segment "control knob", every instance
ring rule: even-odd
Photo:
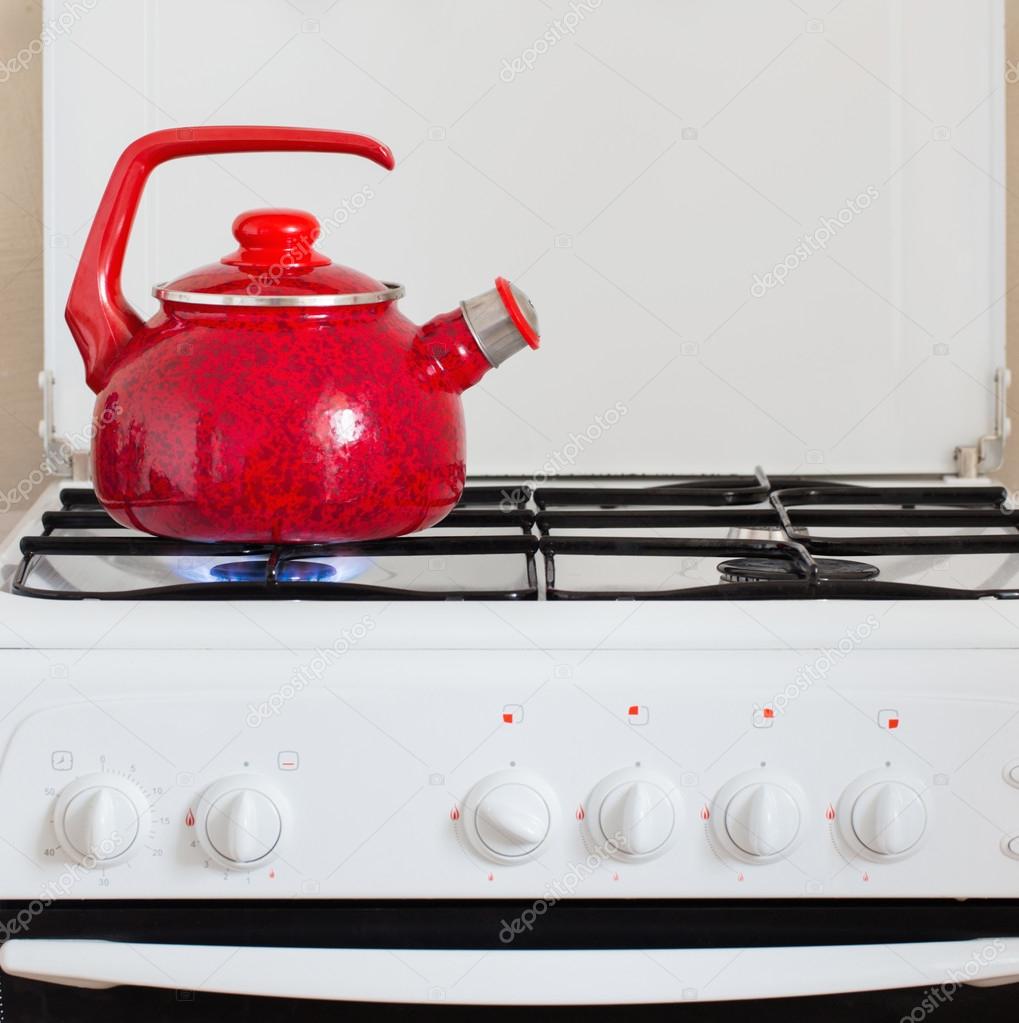
[[[148,799],[136,783],[117,775],[98,773],[80,777],[64,788],[57,799],[54,814],[54,825],[60,847],[75,861],[89,868],[110,866],[124,861],[136,851],[136,841],[140,833],[147,829],[149,818]]]
[[[584,821],[595,848],[621,860],[647,860],[662,854],[671,844],[676,834],[675,786],[666,778],[648,770],[633,768],[615,772],[602,780],[591,793]]]
[[[890,780],[874,783],[862,789],[852,802],[850,821],[852,832],[866,854],[883,859],[900,857],[911,851],[918,843],[926,830],[927,814],[923,799],[918,791],[904,782]]]
[[[504,771],[488,776],[473,786],[465,798],[460,820],[466,838],[476,852],[488,859],[507,864],[524,862],[534,857],[544,845],[551,829],[552,811],[555,801],[551,792],[540,778],[520,771]]]
[[[282,834],[281,800],[277,795],[268,793],[260,778],[240,775],[219,780],[204,792],[199,801],[196,828],[200,843],[213,859],[222,865],[236,869],[251,869],[266,861],[276,849]]]
[[[800,827],[800,812],[796,800],[785,788],[773,783],[758,783],[746,786],[732,796],[725,810],[725,828],[732,842],[741,852],[755,859],[763,860],[781,855],[794,842]]]
[[[745,773],[733,779],[721,788],[715,798],[710,816],[710,827],[713,840],[728,853],[749,863],[768,863],[786,856],[795,844],[800,833],[802,814],[803,792],[791,779],[776,776],[773,771],[761,769]]]

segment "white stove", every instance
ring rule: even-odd
[[[1019,963],[1019,510],[995,478],[1008,432],[1004,321],[1003,22],[1001,3],[615,2],[538,5],[417,4],[295,3],[149,5],[103,0],[46,51],[47,301],[42,470],[0,554],[0,1008],[3,1019],[328,1019],[342,1000],[375,1015],[559,1005],[609,1019],[638,1002],[647,1018],[732,1019],[750,999],[760,1019],[1011,1019]],[[209,121],[302,123],[364,131],[393,145],[398,169],[383,182],[362,167],[308,162],[298,198],[291,164],[274,155],[181,162],[155,176],[124,274],[132,295],[216,249],[231,211],[262,202],[345,213],[329,254],[421,287],[405,303],[416,317],[463,291],[465,278],[505,272],[525,285],[542,312],[543,368],[507,365],[467,399],[471,480],[447,520],[422,534],[371,543],[284,547],[185,543],[119,528],[96,502],[86,473],[90,396],[61,312],[82,240],[113,158],[136,135]],[[372,195],[353,215],[342,197]],[[528,125],[525,146],[504,125]]]
[[[514,480],[474,482],[448,524],[400,541],[323,549],[203,548],[136,535],[111,524],[83,486],[53,486],[26,517],[3,552],[6,698],[0,800],[8,808],[0,897],[11,902],[94,900],[127,904],[242,903],[340,900],[336,906],[391,900],[509,900],[477,981],[448,988],[449,972],[483,953],[402,950],[412,972],[394,977],[388,953],[325,948],[265,975],[257,948],[231,949],[232,968],[195,982],[217,951],[151,941],[142,959],[112,946],[12,934],[0,957],[6,972],[69,983],[96,982],[282,995],[426,1001],[435,987],[450,1001],[661,1001],[807,994],[820,990],[914,985],[965,965],[973,953],[966,920],[955,945],[931,941],[872,970],[846,955],[837,979],[823,963],[827,943],[792,952],[817,966],[760,982],[762,948],[723,981],[707,982],[722,952],[668,950],[683,981],[621,982],[614,974],[633,952],[600,948],[583,990],[557,983],[559,950],[522,952],[551,916],[573,903],[798,900],[820,907],[908,899],[921,909],[959,899],[1011,903],[1019,884],[1019,701],[1011,685],[1018,621],[1019,516],[990,481],[895,482],[770,478],[564,481],[530,491]],[[1019,976],[1019,939],[1000,933],[1001,948],[973,980]],[[330,975],[308,988],[300,978],[320,956]],[[548,970],[539,982],[511,991],[525,973]]]

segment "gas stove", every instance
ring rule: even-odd
[[[179,0],[174,8],[106,0],[46,48],[46,328],[41,467],[2,498],[25,514],[0,547],[0,1017],[22,1019],[333,1020],[340,1000],[390,1019],[383,1002],[441,1003],[444,1020],[480,1006],[580,1006],[612,1020],[627,1003],[648,1017],[719,1021],[753,1012],[761,1019],[1011,1019],[1019,960],[1019,513],[998,479],[1009,429],[1005,335],[1004,34],[1001,4],[752,1],[496,4],[481,18],[474,3],[368,5]],[[402,308],[417,322],[505,270],[542,310],[543,350],[489,374],[464,400],[470,478],[461,503],[424,533],[355,544],[189,543],[121,529],[95,501],[89,471],[93,398],[62,312],[110,165],[129,141],[154,129],[220,120],[361,129],[393,145],[395,171],[278,153],[170,162],[150,182],[123,272],[132,303],[219,243],[225,209],[300,203],[319,215],[329,257],[412,283]],[[350,97],[356,123],[337,123],[337,96]]]
[[[976,981],[1019,976],[1019,944],[1010,923],[1019,876],[1019,700],[1010,683],[1019,618],[1015,594],[1017,514],[994,482],[770,478],[762,470],[744,477],[471,482],[461,506],[431,532],[376,544],[268,548],[161,541],[112,526],[86,487],[54,484],[29,511],[1,554],[6,593],[0,593],[6,709],[0,720],[0,800],[11,812],[0,857],[4,904],[48,906],[0,950],[6,974],[53,981],[345,999],[472,1002],[730,999],[930,984],[992,948]],[[734,955],[717,917],[741,906],[769,914],[771,937],[713,980]],[[281,942],[279,906],[297,901],[321,922],[266,965],[264,943]],[[439,948],[427,943],[415,913],[452,913]],[[210,918],[197,943],[187,937],[187,905],[199,899]],[[562,956],[584,960],[584,988],[560,983]],[[273,936],[252,940],[227,924],[235,912]],[[830,944],[820,920],[838,911],[842,945]],[[903,960],[879,952],[893,934],[910,950]],[[771,973],[774,951],[798,970]],[[602,919],[610,904],[628,912]]]

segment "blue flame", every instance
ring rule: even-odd
[[[301,561],[284,562],[280,564],[278,571],[278,581],[283,582],[322,582],[334,580],[338,572],[332,565],[321,562]],[[220,564],[212,567],[210,573],[212,578],[219,581],[256,583],[264,581],[266,576],[267,562],[263,560],[249,560]]]

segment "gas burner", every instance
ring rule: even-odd
[[[802,576],[792,562],[779,558],[747,557],[719,563],[718,569],[724,582],[776,582],[801,580]],[[856,582],[874,579],[879,575],[879,568],[868,563],[832,558],[815,558],[818,580],[828,582]]]
[[[264,581],[266,577],[268,562],[264,560],[250,560],[219,564],[210,569],[210,575],[218,581],[256,583]],[[299,561],[288,561],[281,564],[278,571],[278,579],[282,582],[324,582],[332,580],[336,575],[336,569],[331,565],[319,562]]]

